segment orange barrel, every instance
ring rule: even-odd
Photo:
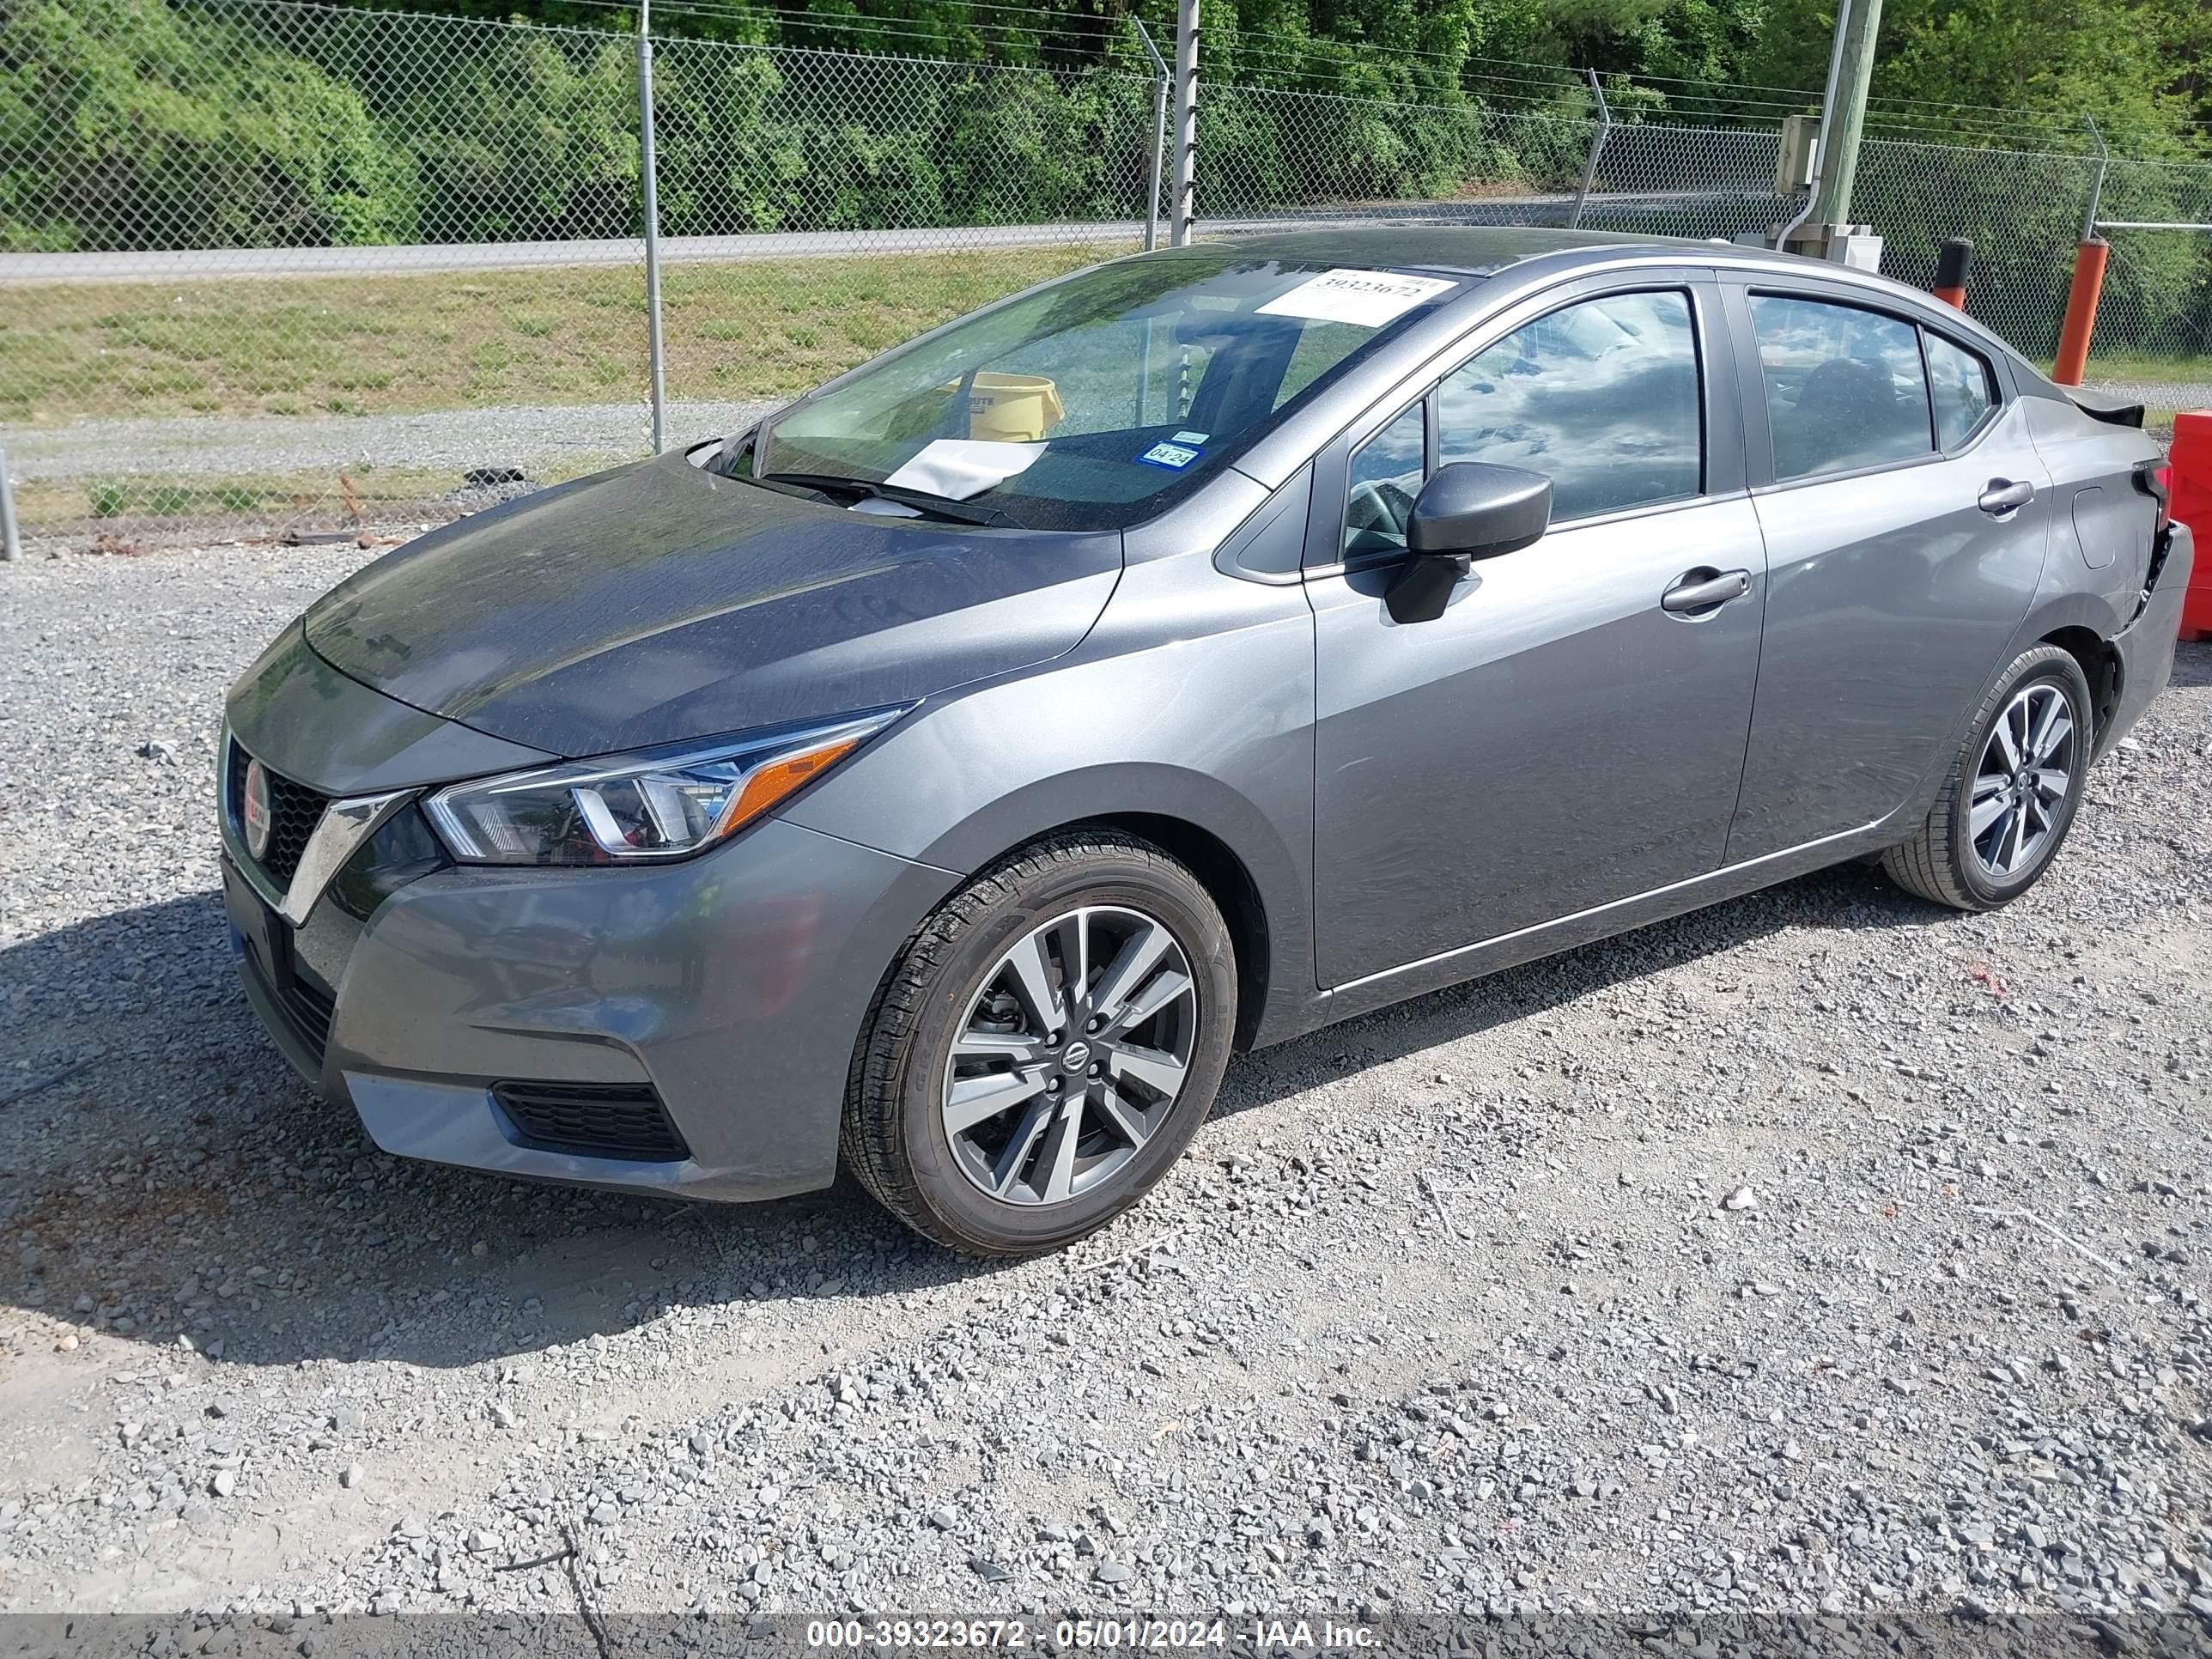
[[[2177,414],[2168,471],[2170,517],[2189,526],[2201,547],[2212,545],[2212,410]],[[2212,637],[2212,561],[2200,551],[2185,597],[2179,631],[2184,641]]]
[[[1968,280],[1974,249],[1971,240],[1964,238],[1950,238],[1941,245],[1936,280],[1931,293],[1936,300],[1960,310],[1965,310]]]
[[[2060,335],[2057,358],[2051,378],[2061,386],[2079,386],[2082,382],[2110,248],[2102,238],[2092,236],[2079,245]]]

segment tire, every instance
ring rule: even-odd
[[[1899,886],[1929,901],[1969,911],[1991,911],[2022,895],[2042,876],[2064,842],[2084,792],[2094,736],[2088,685],[2077,660],[2063,648],[2043,644],[2024,652],[2009,665],[1982,703],[1928,816],[1912,837],[1882,854],[1883,870]],[[2002,773],[2002,749],[1996,745],[2001,721],[2014,744],[2021,727],[2014,712],[2025,707],[2036,723],[2060,699],[2071,725],[2063,744],[2054,742],[2045,760],[2063,764],[2065,787],[2054,795],[2047,778],[2057,764],[2035,765],[2033,803],[2024,793],[1990,788]],[[1973,818],[1978,799],[1999,814],[1977,837]],[[2007,809],[2018,817],[2013,862],[2006,863]]]
[[[908,942],[880,985],[855,1052],[842,1115],[842,1156],[866,1188],[897,1218],[930,1240],[968,1255],[1007,1258],[1060,1249],[1103,1226],[1138,1201],[1181,1155],[1210,1110],[1229,1056],[1237,1011],[1235,948],[1218,907],[1189,871],[1145,841],[1103,828],[1061,833],[1011,854],[943,903]],[[1086,968],[1071,1009],[1071,963]]]

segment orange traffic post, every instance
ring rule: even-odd
[[[1957,309],[1964,311],[1974,245],[1966,238],[1947,239],[1941,246],[1936,282],[1931,292],[1934,298]]]
[[[2110,246],[2103,239],[2092,235],[2079,244],[2052,379],[2062,386],[2080,386],[2084,374]]]
[[[2197,410],[2177,414],[2167,472],[2169,516],[2189,528],[2203,542],[2212,545],[2212,410]],[[2199,557],[2185,594],[2179,635],[2184,641],[2212,637],[2212,561]]]

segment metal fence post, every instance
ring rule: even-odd
[[[2109,159],[2109,152],[2093,116],[2085,113],[2083,119],[2098,151],[2098,160],[2094,173],[2080,240],[2085,243],[2096,237],[2102,191],[2105,185]]]
[[[666,442],[665,377],[662,319],[653,81],[653,47],[649,30],[649,0],[641,0],[637,31],[637,70],[641,138],[641,177],[647,317],[652,445],[654,454],[664,453]]]
[[[1194,216],[1194,179],[1197,142],[1196,120],[1198,94],[1198,40],[1199,0],[1178,0],[1176,52],[1177,111],[1170,237],[1172,246],[1186,246],[1190,242]]]
[[[1142,46],[1153,65],[1153,139],[1149,162],[1144,249],[1152,252],[1158,245],[1159,193],[1163,172],[1163,154],[1166,141],[1167,103],[1170,82],[1168,65],[1156,47],[1141,18],[1131,17]]]
[[[4,446],[0,446],[0,562],[15,562],[21,557],[21,544],[15,509],[12,479],[9,475]]]
[[[1568,228],[1579,228],[1588,198],[1594,185],[1596,173],[1610,129],[1609,110],[1597,72],[1591,68],[1586,71],[1595,103],[1596,122],[1590,148],[1568,222]]]

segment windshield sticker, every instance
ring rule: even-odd
[[[1258,314],[1291,317],[1310,320],[1348,323],[1379,329],[1416,306],[1457,286],[1453,280],[1368,270],[1334,269],[1312,277],[1257,308]]]
[[[1178,445],[1202,446],[1208,441],[1210,434],[1206,433],[1186,430],[1176,432],[1170,441]]]
[[[966,501],[1027,470],[1043,454],[1048,445],[962,439],[933,440],[883,481],[885,487],[915,490],[955,501]]]
[[[1156,444],[1135,459],[1139,462],[1172,470],[1182,470],[1200,458],[1201,452],[1198,447],[1164,441]]]

